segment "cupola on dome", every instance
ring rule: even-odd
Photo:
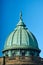
[[[40,50],[38,46],[38,43],[34,35],[26,28],[26,25],[24,23],[22,19],[22,13],[20,14],[20,19],[14,31],[11,32],[11,34],[8,37],[6,41],[4,46],[3,52],[6,55],[6,54],[10,56],[10,55],[12,55],[12,50],[15,53],[15,50],[19,50],[17,51],[18,53],[16,55],[20,55],[20,53],[21,51],[20,50],[25,50],[25,53],[27,53],[27,55],[29,55],[29,52],[28,51],[30,51],[31,50],[33,52],[33,51],[38,53],[35,53],[36,55],[40,53]],[[27,52],[26,52],[27,49]],[[19,52],[18,51],[19,51]],[[10,52],[10,53],[9,52]],[[28,52],[28,53],[27,52]]]

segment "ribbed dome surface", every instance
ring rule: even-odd
[[[35,49],[39,50],[37,41],[34,35],[29,31],[28,30],[26,27],[26,26],[23,22],[21,18],[15,29],[8,37],[5,43],[3,51],[11,49],[18,49],[23,48],[24,49],[28,48],[31,49]]]

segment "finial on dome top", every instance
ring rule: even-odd
[[[22,10],[20,13],[20,18],[22,21]]]
[[[21,26],[25,27],[26,26],[23,21],[22,16],[22,10],[20,13],[20,19],[17,25],[17,26]]]

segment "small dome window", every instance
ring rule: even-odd
[[[25,51],[23,49],[21,52],[22,57],[23,56],[25,56]]]
[[[12,50],[12,56],[15,56],[15,52],[16,51]]]
[[[8,52],[6,51],[4,54],[4,56],[8,56]]]
[[[34,51],[29,51],[30,56],[34,56]]]

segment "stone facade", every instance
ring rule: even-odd
[[[30,56],[31,57],[25,57],[19,56],[21,57],[10,57],[12,58],[6,57],[1,57],[0,60],[0,65],[43,65],[43,58]]]

